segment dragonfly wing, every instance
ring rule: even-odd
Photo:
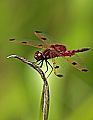
[[[44,46],[46,47],[44,48],[49,48],[50,46],[51,45],[47,43],[49,39],[48,39],[44,33],[40,31],[35,31],[34,33],[36,37],[42,41]]]
[[[38,48],[44,48],[44,45],[42,44],[35,44],[34,42],[28,41],[17,41],[14,39],[10,39],[10,43],[11,42],[22,45],[32,46]]]
[[[40,31],[35,31],[34,33],[36,37],[37,37],[43,42],[45,42],[47,39],[45,35]]]
[[[89,70],[87,68],[83,67],[77,62],[69,59],[65,57],[63,57],[66,61],[70,63],[72,66],[82,72],[87,72]]]
[[[56,62],[55,58],[52,58],[53,67],[54,73],[57,77],[63,77],[63,75],[58,73],[59,66],[56,64]]]

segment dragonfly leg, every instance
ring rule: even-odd
[[[45,60],[47,69],[45,72],[45,74],[48,70],[48,62],[49,61]]]
[[[40,68],[42,68],[43,64],[43,59],[41,62]]]
[[[39,64],[41,69],[43,65],[43,60],[41,60],[38,64],[36,61],[36,63],[38,66]],[[40,64],[41,64],[42,65],[40,65]]]
[[[40,62],[36,61],[36,64],[39,65],[40,65],[42,61],[38,61]]]
[[[51,68],[51,70],[47,77],[48,78],[51,74],[53,70],[53,68],[51,64],[47,61],[47,62]]]

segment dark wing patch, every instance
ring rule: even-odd
[[[56,64],[55,58],[52,58],[53,68],[54,74],[58,77],[63,77],[63,75],[58,73],[59,66],[57,65]]]
[[[55,69],[59,68],[59,66],[55,66]]]
[[[59,74],[55,75],[58,77],[63,77],[63,75]]]
[[[67,58],[65,57],[63,57],[66,61],[70,63],[73,67],[81,71],[82,72],[87,72],[88,71],[87,68],[82,67],[80,64]]]
[[[88,70],[89,69],[83,68],[82,71],[87,72]]]
[[[36,31],[33,33],[37,36],[35,37],[39,37],[37,38],[39,39],[43,42],[48,39],[46,37],[42,32],[38,31]]]
[[[44,45],[42,44],[35,44],[34,42],[28,41],[16,41],[16,40],[12,38],[13,39],[9,39],[10,41],[11,42],[22,45],[32,46],[38,48],[44,48]]]
[[[40,31],[34,31],[37,33],[43,33]]]
[[[24,42],[20,42],[26,44],[28,42],[22,41]]]
[[[37,45],[40,46],[44,46],[41,44]]]
[[[48,40],[44,37],[43,37],[40,39],[46,40]]]
[[[14,38],[10,38],[9,41],[14,41],[15,39]]]
[[[74,60],[72,63],[73,65],[77,65],[77,64]]]

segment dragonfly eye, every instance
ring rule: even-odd
[[[38,61],[39,61],[43,59],[43,57],[42,52],[38,51],[36,53],[35,51],[34,58]]]

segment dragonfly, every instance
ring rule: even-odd
[[[65,45],[61,44],[50,44],[46,41],[48,41],[48,39],[45,34],[42,33],[44,32],[39,31],[35,31],[34,34],[41,42],[41,44],[37,44],[33,42],[29,41],[17,41],[16,39],[12,38],[9,40],[12,42],[18,43],[19,44],[31,46],[42,49],[41,51],[36,51],[34,55],[34,57],[36,60],[36,64],[40,66],[41,69],[45,60],[46,65],[46,69],[45,73],[47,73],[49,69],[49,65],[51,68],[51,70],[47,77],[49,77],[51,74],[53,70],[54,72],[54,74],[58,77],[63,77],[63,74],[61,74],[57,72],[59,68],[59,65],[56,64],[56,62],[55,58],[60,57],[64,58],[67,62],[68,62],[75,68],[82,72],[87,72],[88,70],[87,68],[83,67],[77,62],[70,59],[69,58],[77,54],[78,53],[84,52],[90,50],[90,48],[88,47],[86,47],[79,49],[68,50]],[[52,66],[49,61],[47,60],[52,59],[52,64],[53,62]]]

